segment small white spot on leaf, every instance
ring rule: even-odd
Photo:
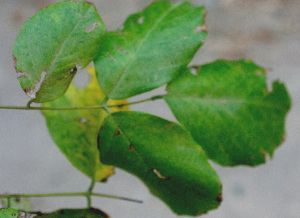
[[[144,16],[142,16],[138,19],[137,23],[139,24],[143,24],[144,22]]]
[[[101,24],[97,22],[95,22],[93,23],[86,28],[86,32],[88,33],[93,31],[94,30],[96,26],[101,26]]]
[[[196,77],[198,74],[198,72],[196,68],[191,68],[190,70],[191,74],[195,75]]]
[[[81,118],[80,121],[82,123],[86,123],[87,121],[87,119],[83,118]]]

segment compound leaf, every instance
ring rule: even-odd
[[[103,37],[105,27],[99,15],[92,4],[85,2],[79,2],[67,1],[54,4],[45,9],[38,12],[23,25],[13,47],[14,62],[20,84],[25,92],[32,98],[34,102],[45,102],[53,100],[61,96],[65,92],[73,78],[77,70],[76,63],[85,68],[94,58],[99,51]]]
[[[115,112],[107,117],[100,129],[99,134],[98,144],[100,151],[100,158],[103,163],[113,165],[125,170],[137,176],[147,185],[151,192],[162,200],[177,214],[198,215],[206,212],[219,206],[221,199],[221,183],[217,175],[208,163],[207,158],[203,150],[193,139],[189,132],[179,125],[155,116],[140,112],[125,112]]]
[[[95,60],[95,64],[98,81],[106,94],[112,99],[124,99],[156,88],[172,80],[177,74],[179,69],[184,68],[189,63],[207,35],[204,22],[204,7],[196,7],[187,2],[174,4],[164,1],[160,1],[152,4],[143,11],[139,13],[131,15],[126,21],[122,31],[110,32],[106,34],[105,40],[100,52]]]
[[[99,152],[97,148],[97,135],[102,122],[107,115],[106,111],[102,108],[97,110],[53,110],[43,111],[44,116],[45,116],[50,134],[57,145],[66,156],[72,164],[88,176],[97,181],[105,180],[108,177],[113,174],[113,167],[103,165],[99,160]],[[78,89],[72,83],[67,92],[60,98],[51,102],[44,103],[43,106],[48,107],[73,107],[101,105],[105,97],[96,79],[94,70],[90,70],[91,82],[83,89]]]
[[[188,69],[168,85],[168,93],[165,99],[179,122],[183,124],[191,133],[196,141],[201,145],[206,152],[209,158],[222,165],[227,165],[231,166],[243,164],[248,165],[257,165],[265,162],[265,157],[268,152],[271,157],[275,149],[282,142],[285,133],[284,128],[285,117],[290,107],[290,99],[285,86],[277,81],[273,83],[273,90],[269,93],[266,82],[265,70],[250,61],[231,61],[219,60],[219,61],[191,69]]]
[[[70,218],[109,218],[109,216],[101,210],[93,208],[88,208],[90,209],[63,209],[53,212],[54,213],[44,214],[40,213],[35,216],[35,217],[54,218],[59,218],[63,217]]]

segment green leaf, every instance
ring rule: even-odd
[[[109,115],[101,127],[99,133],[98,145],[100,150],[100,159],[106,164],[111,164],[127,171],[137,176],[147,185],[151,192],[162,200],[177,214],[198,215],[206,212],[219,206],[221,199],[221,183],[217,175],[208,163],[205,153],[186,130],[178,124],[147,114],[139,112],[119,112]]]
[[[54,4],[47,8],[38,12],[23,25],[13,47],[14,62],[20,84],[25,92],[36,102],[45,102],[53,100],[61,96],[65,92],[73,78],[77,70],[76,63],[82,67],[86,67],[94,58],[99,51],[103,37],[105,27],[99,15],[92,4],[85,2],[79,2],[68,1]]]
[[[6,208],[8,209],[2,208],[4,209],[0,209],[0,217],[3,218],[17,218],[19,214],[18,210],[11,208]]]
[[[248,165],[257,165],[265,162],[265,157],[268,152],[272,156],[274,150],[283,141],[285,132],[284,127],[285,117],[290,107],[290,98],[284,85],[278,82],[273,82],[273,90],[269,93],[266,82],[265,70],[250,61],[231,61],[219,60],[219,61],[191,69],[187,70],[167,86],[168,93],[165,99],[179,122],[183,124],[191,133],[196,141],[201,145],[206,152],[209,158],[222,165],[227,165],[231,166],[243,164]]]
[[[99,152],[97,148],[97,135],[102,122],[107,115],[104,109],[98,110],[66,110],[42,111],[46,119],[49,131],[54,141],[60,149],[66,156],[72,164],[88,176],[97,181],[105,180],[108,177],[113,174],[113,167],[103,165],[99,160]],[[69,107],[101,105],[105,97],[98,83],[94,72],[91,71],[91,82],[83,89],[78,89],[72,83],[67,92],[60,98],[54,101],[42,104],[46,107]]]
[[[91,209],[62,209],[52,213],[48,214],[44,214],[40,213],[35,216],[35,217],[54,218],[59,218],[63,217],[70,218],[109,218],[109,216],[101,210],[93,208],[89,208]]]
[[[152,4],[143,11],[139,13],[131,15],[125,23],[122,31],[111,32],[107,33],[104,44],[99,54],[95,60],[95,64],[98,80],[105,93],[112,99],[124,99],[156,88],[172,80],[177,74],[180,69],[185,67],[189,63],[207,35],[204,22],[204,7],[196,7],[187,2],[174,4],[164,1],[160,1]]]
[[[32,209],[32,205],[29,199],[27,198],[11,198],[10,201],[10,207],[11,207],[17,210],[22,211],[31,211]],[[0,199],[0,203],[4,206],[2,207],[8,207],[8,203],[7,200],[3,199]]]

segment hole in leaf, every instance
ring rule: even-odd
[[[86,70],[78,68],[77,69],[77,73],[73,80],[72,81],[73,84],[77,87],[81,89],[86,87],[89,83],[91,78],[89,74]]]

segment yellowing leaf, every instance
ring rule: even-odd
[[[54,141],[60,149],[66,156],[72,164],[88,176],[97,181],[105,180],[106,179],[113,174],[113,167],[102,164],[99,159],[99,152],[97,148],[97,135],[102,122],[107,115],[107,112],[103,109],[98,109],[96,110],[66,110],[44,111],[43,113],[46,119],[49,131]],[[105,98],[105,96],[99,85],[95,76],[95,72],[94,68],[89,68],[88,70],[91,77],[90,82],[84,89],[78,89],[75,85],[71,84],[65,95],[58,99],[52,102],[44,103],[43,106],[48,107],[71,107],[90,106],[101,105]],[[110,101],[111,104],[121,103],[122,102]],[[121,110],[117,107],[114,107],[114,111]],[[126,103],[127,101],[123,99],[122,103]],[[122,109],[128,109],[128,107]]]

